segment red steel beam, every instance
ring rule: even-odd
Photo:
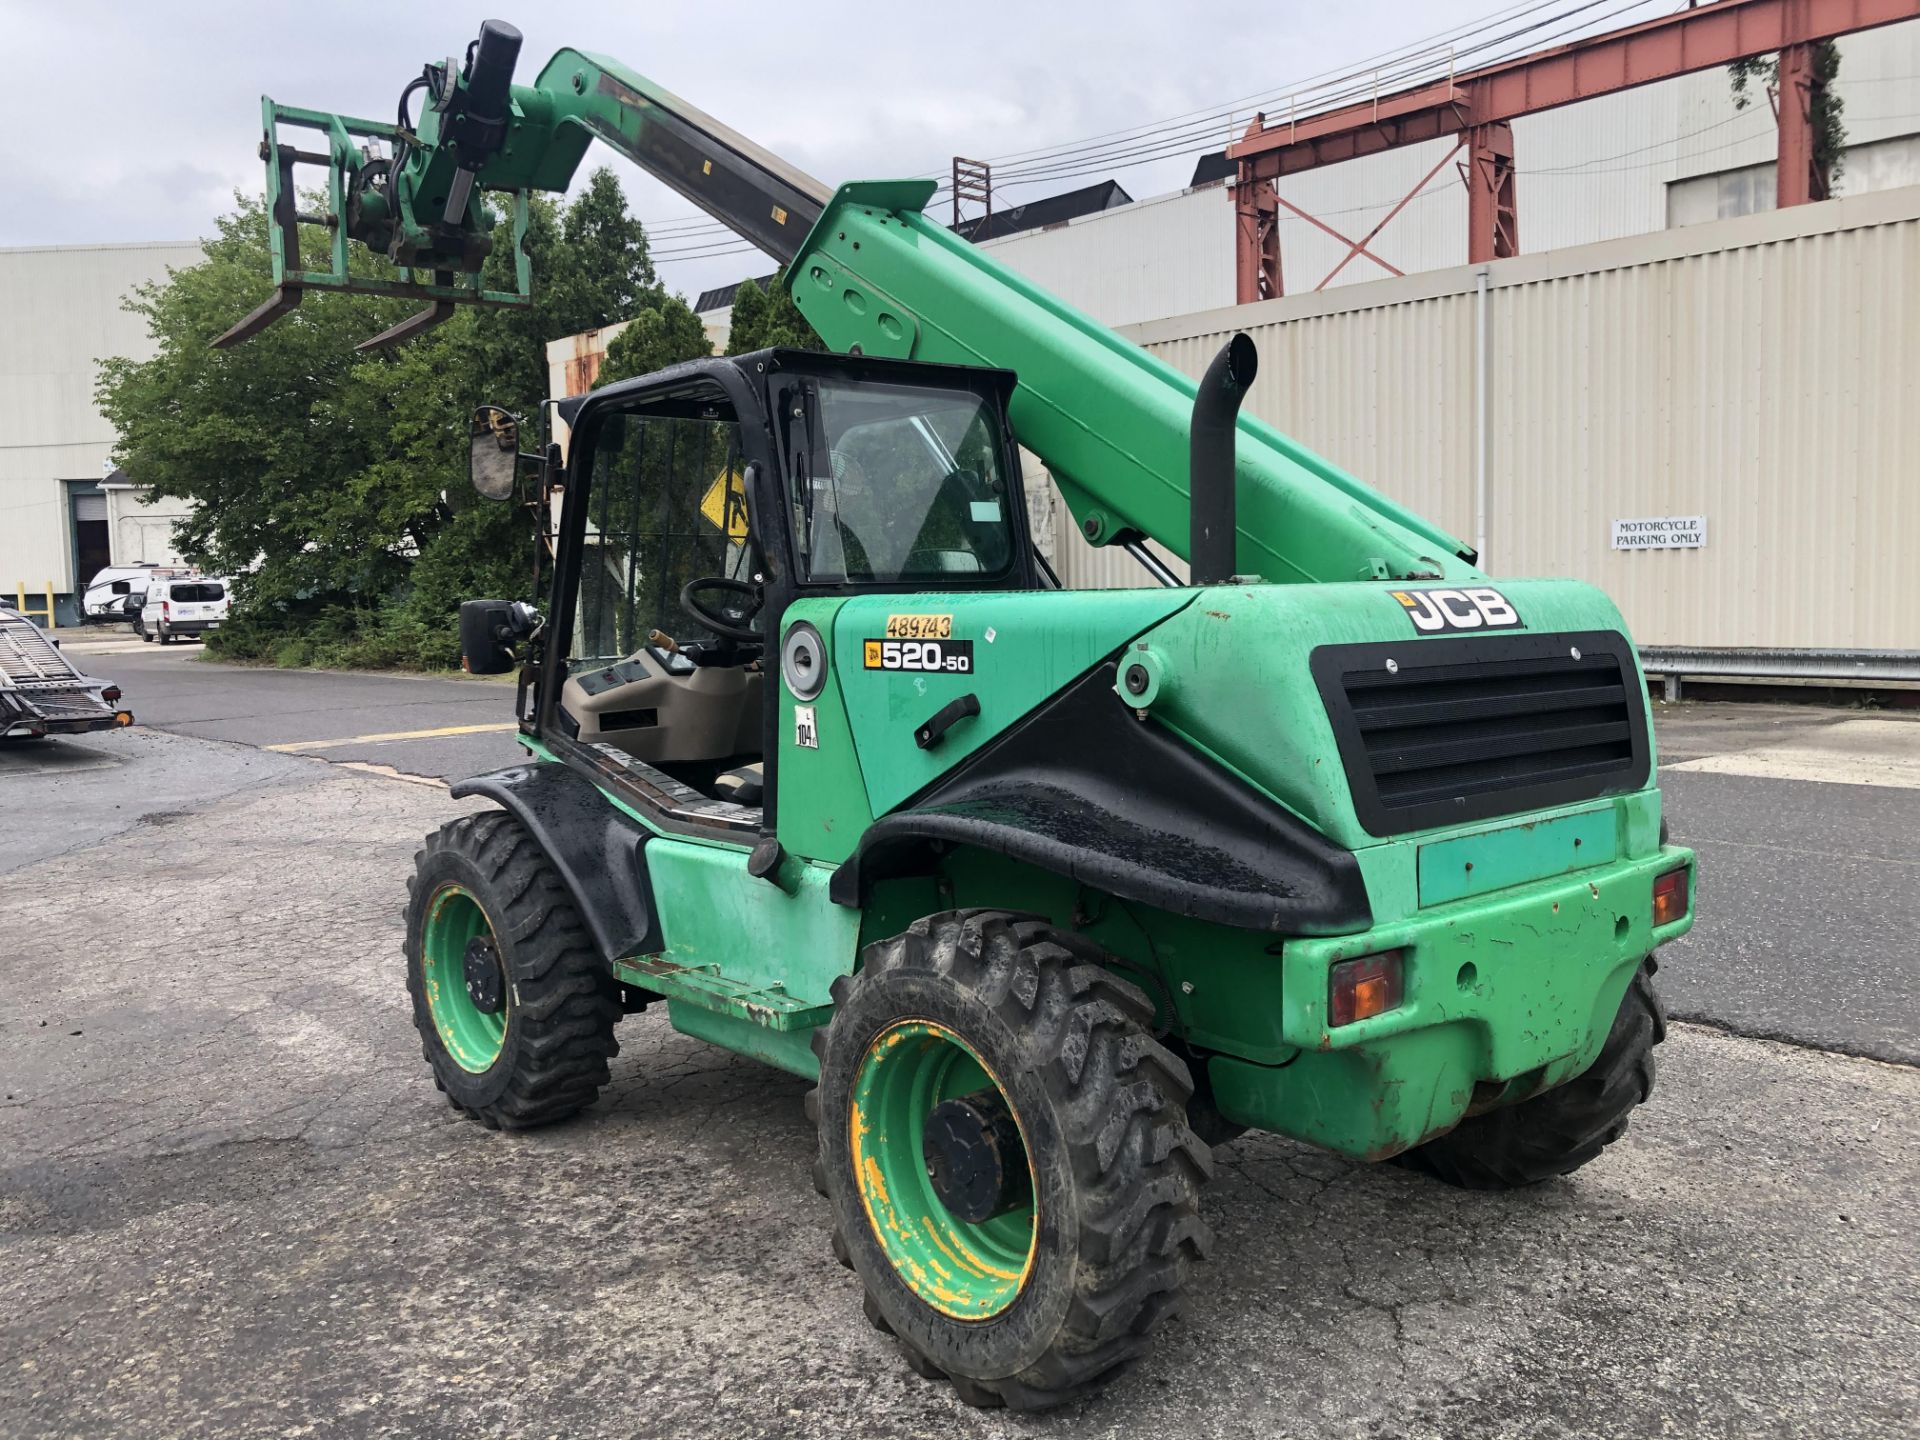
[[[1271,179],[1457,133],[1756,56],[1920,17],[1920,0],[1719,0],[1713,3],[1484,68],[1437,83],[1256,131],[1228,147],[1227,155],[1238,162],[1240,183]]]
[[[1780,52],[1777,99],[1778,123],[1777,172],[1777,205],[1782,208],[1828,198],[1829,177],[1815,162],[1815,137],[1810,105],[1814,83],[1814,54],[1811,46],[1797,45]]]
[[[1277,203],[1298,217],[1306,221],[1347,247],[1341,266],[1356,255],[1363,255],[1396,277],[1404,277],[1404,272],[1367,248],[1364,241],[1357,241],[1337,230],[1309,212],[1287,200],[1284,196],[1276,196]],[[1315,287],[1316,291],[1324,288],[1331,278],[1332,273]],[[1402,206],[1395,206],[1396,214]]]
[[[1361,241],[1347,241],[1350,247],[1347,253],[1316,287],[1316,291],[1324,289],[1357,254],[1364,253],[1397,276],[1404,273],[1376,257],[1366,248],[1378,235],[1432,180],[1460,149],[1457,143],[1454,149],[1441,158],[1391,210],[1377,222]]]

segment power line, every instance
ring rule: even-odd
[[[1189,137],[1183,132],[1144,145],[1125,148],[1054,165],[1011,171],[1005,183],[1009,186],[1068,178],[1101,170],[1126,170],[1177,154],[1191,148]],[[1649,0],[1629,0],[1611,11],[1543,38],[1533,44],[1549,44],[1587,26],[1613,19],[1633,10],[1643,8]],[[1332,103],[1312,113],[1317,115],[1366,96],[1367,87],[1356,87],[1324,97]],[[1576,12],[1568,11],[1542,23],[1553,24]],[[1588,10],[1604,0],[1590,0],[1578,9]],[[1398,85],[1406,74],[1389,77]],[[1500,55],[1484,62],[1493,63],[1508,56]],[[1504,44],[1508,36],[1489,44]],[[1529,32],[1538,25],[1526,27]]]
[[[1110,152],[1115,160],[1139,154],[1133,165],[1164,157],[1226,133],[1239,112],[1258,108],[1260,101],[1311,95],[1317,108],[1329,108],[1333,101],[1368,94],[1368,86],[1352,83],[1362,76],[1376,83],[1397,83],[1442,64],[1439,42],[1470,38],[1496,26],[1565,5],[1565,0],[1522,0],[1480,18],[1385,51],[1354,64],[1336,67],[1276,89],[1258,91],[1212,106],[1061,144],[998,155],[990,163],[1014,167],[1004,183],[1035,182],[1058,175],[1089,173],[1086,167],[1060,172],[1060,165],[1077,156],[1089,161],[1093,168],[1107,168],[1107,160],[1094,158]],[[1466,57],[1480,56],[1533,32],[1596,8],[1608,0],[1586,0],[1529,24],[1508,29],[1465,50]],[[697,214],[662,220],[648,229],[682,238],[729,229],[724,223]],[[1593,24],[1655,1],[1632,0],[1606,15],[1581,24]],[[936,178],[937,172],[922,172],[918,178]],[[942,194],[951,183],[943,181],[935,193]],[[1330,92],[1328,87],[1345,83],[1346,88]],[[1151,139],[1148,148],[1131,143]],[[1179,124],[1199,116],[1199,123]]]

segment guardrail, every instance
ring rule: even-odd
[[[1857,685],[1897,685],[1920,684],[1920,651],[1765,648],[1700,649],[1652,646],[1639,649],[1645,673],[1663,677],[1666,700],[1680,699],[1683,678],[1730,678],[1763,680],[1824,681]]]

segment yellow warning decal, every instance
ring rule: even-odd
[[[717,475],[700,501],[700,513],[713,527],[724,531],[731,540],[742,541],[748,536],[748,526],[743,477],[737,469]]]
[[[887,618],[885,632],[886,638],[925,639],[946,639],[952,636],[952,614],[894,614]]]

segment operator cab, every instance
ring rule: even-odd
[[[1004,413],[1013,378],[1004,372],[772,349],[743,357],[696,361],[560,404],[571,438],[546,652],[565,664],[547,667],[537,703],[538,730],[557,749],[636,791],[681,828],[761,829],[770,788],[778,662],[768,643],[788,602],[806,594],[1035,588],[1018,456]]]

